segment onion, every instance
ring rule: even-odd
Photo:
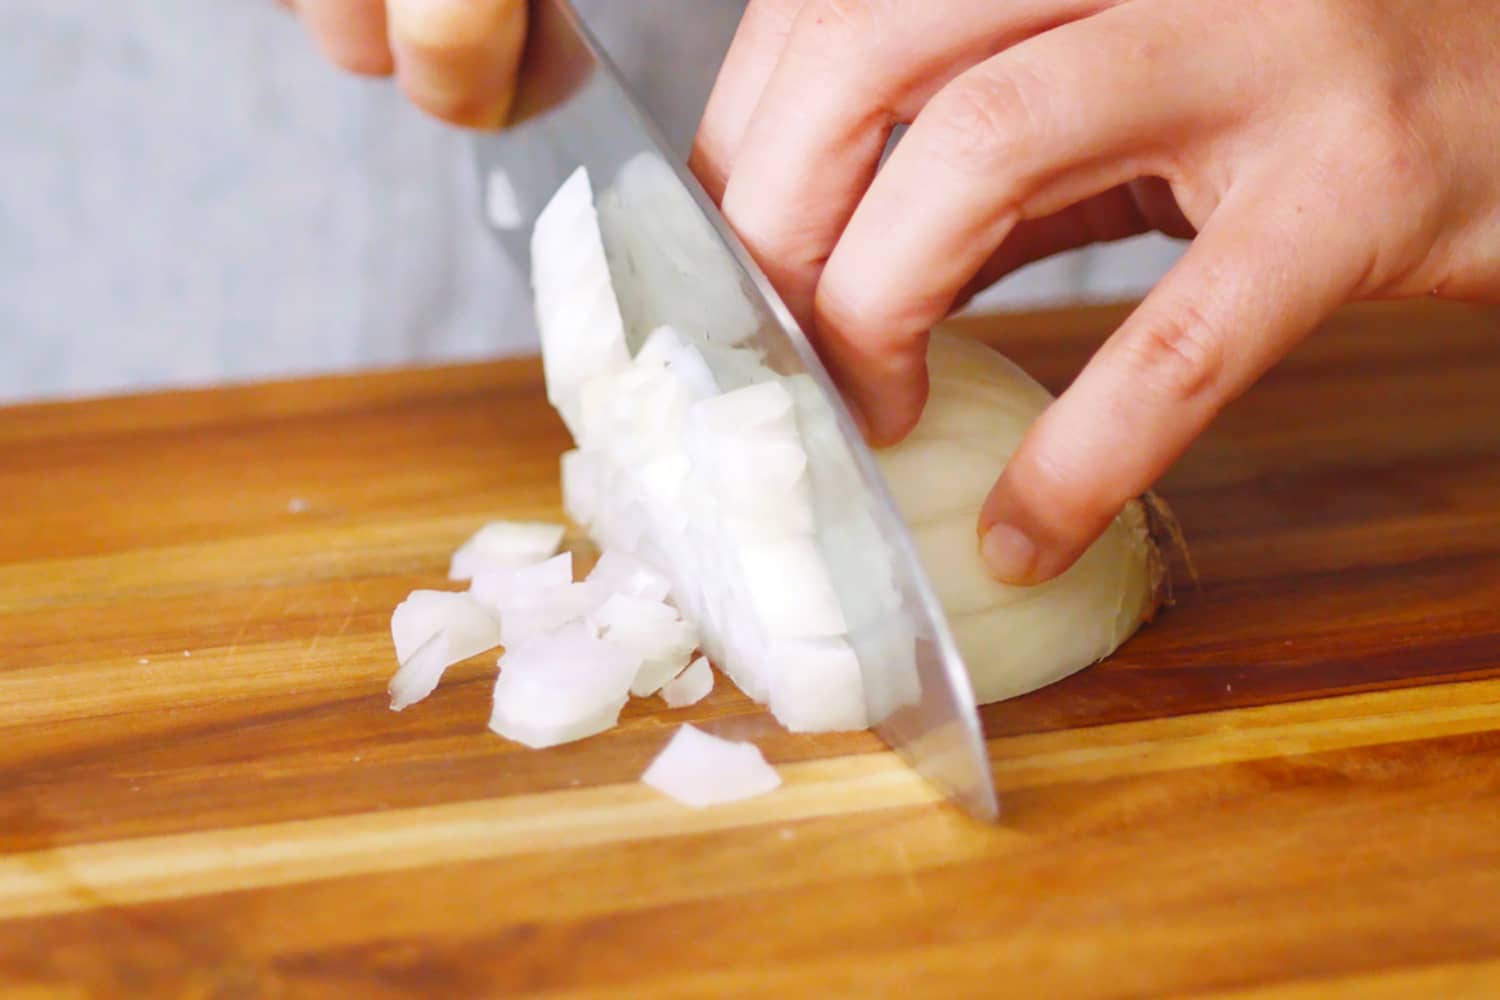
[[[572,552],[565,552],[542,561],[513,567],[489,569],[478,573],[471,582],[470,594],[477,603],[501,611],[508,607],[523,606],[545,600],[548,596],[573,584]]]
[[[747,799],[770,792],[781,785],[780,775],[767,763],[755,744],[726,740],[706,733],[685,723],[648,767],[642,778],[643,782],[689,807],[700,808]]]
[[[1109,655],[1155,613],[1160,603],[1164,573],[1159,551],[1150,534],[1145,502],[1132,500],[1074,566],[1054,580],[1034,587],[1012,587],[992,580],[980,560],[975,534],[976,514],[996,478],[1034,420],[1053,399],[1046,389],[1001,355],[981,344],[938,333],[931,338],[928,354],[931,395],[917,427],[901,445],[876,453],[885,477],[907,521],[952,626],[980,704],[1013,697],[1061,679]]]
[[[607,550],[601,556],[587,577],[586,583],[602,594],[622,594],[660,603],[666,600],[670,591],[670,584],[662,574],[639,559],[614,550]]]
[[[448,577],[455,581],[470,580],[477,574],[486,570],[507,569],[529,565],[553,555],[557,552],[565,532],[564,525],[536,522],[493,521],[484,525],[452,555]]]
[[[434,690],[447,667],[499,645],[501,640],[500,622],[466,594],[419,590],[414,592],[394,610],[391,625],[393,640],[401,667],[390,683],[391,709],[398,711],[424,698]]]
[[[441,633],[436,633],[423,642],[400,666],[388,685],[391,711],[399,712],[430,695],[437,687],[449,663],[449,653],[446,637]]]
[[[697,629],[678,617],[676,610],[667,605],[615,592],[590,616],[590,623],[599,629],[605,640],[623,647],[641,659],[641,666],[630,688],[632,694],[639,697],[651,696],[687,666],[698,643]]]
[[[668,325],[693,336],[727,344],[738,343],[756,332],[758,317],[739,286],[735,263],[669,165],[658,156],[643,153],[624,164],[610,188],[600,195],[598,207],[599,224],[632,347],[639,347],[654,330]]]
[[[536,749],[584,738],[614,726],[641,664],[641,657],[622,646],[600,638],[589,624],[578,622],[535,637],[509,650],[499,660],[500,674],[495,684],[490,729],[501,735]]]
[[[714,681],[711,666],[705,657],[699,656],[683,672],[662,687],[660,693],[667,706],[674,709],[691,705],[700,701],[712,691]]]
[[[579,425],[579,391],[584,382],[598,375],[623,368],[629,361],[622,318],[612,286],[587,172],[581,167],[570,176],[539,215],[532,234],[532,282],[536,320],[541,336],[548,397],[575,435]]]

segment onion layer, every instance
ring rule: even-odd
[[[1034,587],[1007,586],[990,578],[979,556],[975,525],[977,513],[993,483],[1035,419],[1053,399],[1047,390],[1010,361],[983,344],[936,332],[927,352],[931,393],[919,425],[903,443],[876,455],[907,522],[963,653],[980,705],[1016,696],[1061,679],[1109,655],[1157,611],[1163,578],[1162,560],[1149,531],[1145,507],[1140,500],[1130,502],[1074,566],[1054,580]]]

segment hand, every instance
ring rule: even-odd
[[[395,72],[405,93],[418,107],[455,124],[478,128],[493,127],[503,122],[513,98],[527,24],[526,0],[278,0],[301,17],[328,60],[354,73],[382,76]]]
[[[803,320],[876,444],[898,441],[914,426],[926,398],[925,333],[974,290],[1042,256],[1153,229],[1196,238],[1186,254],[1030,431],[980,513],[981,550],[997,578],[1038,583],[1066,569],[1130,498],[1146,490],[1219,412],[1333,310],[1352,299],[1428,295],[1500,301],[1500,10],[1492,0],[1301,0],[1292,4],[1233,0],[752,0],[703,118],[692,162],[728,219]],[[894,123],[912,125],[878,175],[875,168]]]

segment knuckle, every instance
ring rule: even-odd
[[[820,61],[850,71],[865,71],[872,61],[879,62],[888,57],[882,53],[883,42],[892,35],[887,29],[893,22],[890,8],[894,6],[893,0],[806,0],[788,31],[794,45],[800,50],[816,55]]]
[[[881,292],[868,283],[843,281],[835,274],[826,276],[818,284],[814,304],[815,319],[819,330],[833,331],[842,338],[859,344],[876,365],[882,358],[895,358],[942,315],[945,308],[928,297],[912,296],[898,298]]]
[[[1171,313],[1146,322],[1122,342],[1127,362],[1143,386],[1172,402],[1192,402],[1214,395],[1222,383],[1225,365],[1223,341],[1217,328],[1202,310],[1189,304],[1181,304]]]
[[[882,4],[877,0],[811,0],[805,7],[804,16],[817,26],[840,33],[846,37],[858,38],[867,34],[876,24],[878,9]]]
[[[939,92],[923,115],[935,131],[935,148],[959,166],[988,171],[995,163],[1010,161],[1018,148],[1037,136],[1043,120],[1041,113],[1041,89],[1030,74],[1015,69],[1001,73],[973,72],[961,76]]]
[[[1438,161],[1428,143],[1423,140],[1411,122],[1410,116],[1394,109],[1387,109],[1372,127],[1371,168],[1380,179],[1388,196],[1426,202],[1443,187]]]
[[[771,33],[784,37],[789,34],[799,14],[805,5],[804,0],[750,0],[746,13],[746,17],[753,17],[765,25]]]

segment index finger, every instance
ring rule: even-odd
[[[735,156],[757,105],[780,57],[797,15],[806,0],[750,0],[725,57],[706,105],[694,143],[690,164],[701,183],[715,200],[722,198]]]
[[[526,0],[388,0],[390,36],[399,82],[413,103],[438,117],[462,126],[485,128],[500,124],[508,112],[514,96],[527,25]]]
[[[894,125],[910,120],[930,95],[954,75],[996,51],[1047,28],[1110,5],[1119,0],[948,0],[886,0],[860,3],[852,0],[807,0],[798,13],[780,57],[730,162],[722,204],[725,216],[802,322],[811,321],[813,293],[825,262],[874,174]]]

